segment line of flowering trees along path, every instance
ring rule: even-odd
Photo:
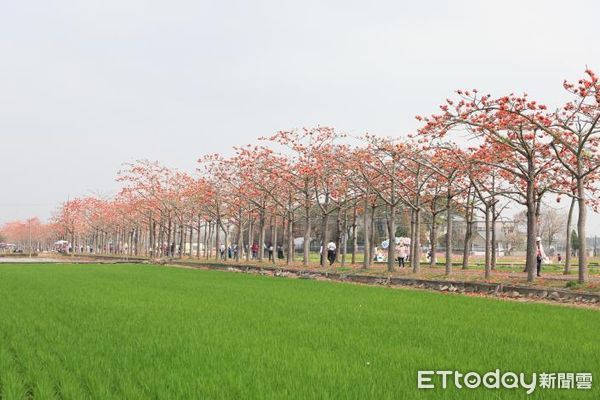
[[[398,139],[367,134],[354,139],[330,127],[317,127],[278,132],[271,136],[260,138],[259,144],[234,148],[234,156],[227,158],[214,153],[198,159],[198,169],[192,174],[167,168],[155,162],[139,161],[126,165],[117,178],[123,187],[113,199],[86,197],[65,202],[45,229],[37,228],[47,240],[67,240],[74,250],[166,257],[218,258],[222,243],[237,248],[233,258],[250,260],[253,243],[261,250],[267,245],[284,251],[286,263],[292,263],[295,247],[294,237],[303,237],[302,263],[308,264],[311,239],[322,243],[337,242],[340,262],[356,262],[358,237],[364,245],[362,266],[369,267],[374,256],[375,218],[385,218],[388,239],[398,236],[400,220],[411,237],[410,254],[420,254],[425,241],[436,244],[439,230],[445,233],[445,274],[452,274],[454,253],[462,252],[462,268],[468,268],[474,214],[481,215],[485,222],[485,278],[489,277],[496,263],[496,229],[491,229],[508,205],[520,204],[527,212],[526,270],[529,282],[535,277],[538,225],[543,200],[556,201],[567,198],[571,204],[565,235],[570,233],[575,206],[578,210],[577,229],[579,238],[586,238],[586,206],[598,209],[600,169],[600,85],[595,74],[588,69],[581,81],[563,84],[571,100],[554,110],[528,97],[511,94],[495,98],[474,90],[461,90],[444,102],[438,114],[417,118],[422,124],[417,133]],[[453,219],[460,214],[467,225],[462,249],[453,249]],[[578,260],[579,282],[587,280],[587,252],[585,240],[581,240]],[[22,222],[5,225],[3,236],[25,241]],[[393,245],[387,248],[387,269],[394,270],[395,249]],[[420,257],[411,257],[411,268],[416,273],[420,268]],[[571,253],[567,250],[565,272],[569,272]],[[264,251],[257,251],[258,262],[263,261]],[[437,262],[434,251],[429,263]],[[427,239],[424,220],[430,228]]]

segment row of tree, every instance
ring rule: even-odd
[[[49,248],[52,244],[56,237],[60,236],[61,228],[51,223],[44,223],[38,218],[32,218],[24,221],[14,221],[6,223],[0,228],[0,251],[23,251],[31,254],[36,252],[40,249]]]
[[[368,134],[358,138],[348,136],[330,127],[317,127],[278,132],[272,136],[260,138],[260,144],[236,147],[231,158],[213,154],[200,157],[198,170],[193,174],[170,169],[155,162],[143,161],[127,164],[117,177],[123,188],[112,200],[88,197],[67,201],[60,208],[51,225],[56,237],[68,240],[76,250],[84,247],[112,253],[147,254],[153,257],[193,255],[217,256],[222,244],[236,245],[236,258],[243,258],[243,250],[257,241],[260,249],[264,248],[267,234],[273,247],[283,246],[286,250],[286,263],[293,262],[295,227],[302,226],[304,264],[308,264],[310,244],[317,229],[321,243],[336,241],[344,256],[349,243],[354,263],[358,235],[362,236],[365,269],[373,260],[375,214],[380,213],[385,217],[388,238],[397,237],[397,221],[403,216],[410,221],[411,254],[421,254],[423,220],[430,220],[430,244],[435,245],[441,220],[445,226],[445,272],[451,275],[453,266],[452,224],[459,213],[467,224],[462,255],[463,269],[468,267],[473,222],[478,214],[485,220],[485,276],[489,277],[496,262],[496,229],[492,229],[508,205],[519,204],[526,209],[527,227],[526,266],[529,281],[535,280],[536,238],[540,231],[539,218],[544,200],[554,196],[558,202],[565,197],[571,200],[565,234],[569,234],[577,205],[577,235],[586,238],[586,206],[598,207],[598,185],[600,162],[600,85],[595,74],[587,69],[585,76],[575,84],[563,83],[571,99],[554,111],[527,96],[508,95],[495,98],[475,90],[457,91],[455,98],[446,100],[438,114],[416,118],[423,123],[417,133],[399,139]],[[587,280],[587,249],[583,239],[578,250],[579,282]],[[395,246],[388,246],[388,270],[394,270]],[[420,270],[420,257],[410,259],[414,273]],[[565,253],[568,272],[570,250]],[[433,250],[430,263],[437,261]]]

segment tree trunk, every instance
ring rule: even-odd
[[[273,215],[273,225],[272,229],[271,246],[272,250],[271,255],[272,253],[272,263],[274,264],[276,263],[277,253],[277,246],[278,242],[277,238],[278,234],[277,219],[277,215]]]
[[[371,206],[371,213],[369,221],[370,226],[369,231],[370,235],[369,246],[369,255],[370,257],[368,261],[368,265],[371,266],[374,258],[376,254],[375,253],[375,214],[377,206],[374,202]]]
[[[191,258],[193,257],[193,230],[194,232],[193,225],[193,220],[190,221],[189,232],[189,248],[188,257]]]
[[[497,259],[498,255],[498,250],[497,239],[496,228],[498,216],[496,213],[496,204],[493,198],[493,203],[491,209],[491,247],[492,251],[491,258],[491,269],[492,271],[496,270]]]
[[[415,252],[415,242],[416,244],[415,235],[415,210],[413,209],[411,210],[410,231],[410,237],[411,239],[409,255],[410,253],[410,264],[413,270],[413,272],[417,272],[415,269],[415,265],[413,261],[414,256]]]
[[[587,250],[586,225],[587,209],[585,201],[585,193],[584,180],[580,178],[577,183],[578,201],[578,224],[579,250],[578,254],[579,254],[578,264],[579,270],[578,279],[579,283],[583,283],[588,280],[587,257],[588,257]]]
[[[437,213],[433,211],[432,216],[432,222],[430,234],[430,244],[431,242],[430,249],[430,267],[435,267],[437,261],[436,252],[437,230]]]
[[[201,220],[199,216],[198,215],[197,231],[197,235],[196,242],[197,246],[196,253],[196,258],[199,259],[200,259],[200,248],[201,240],[200,236],[201,228]]]
[[[231,243],[230,236],[230,229],[229,222],[223,230],[224,232],[224,240],[223,242],[225,246],[225,258],[227,261],[228,257],[228,247],[229,247]]]
[[[337,217],[336,222],[336,235],[335,240],[337,252],[336,250],[336,261],[340,262],[341,258],[341,255],[343,251],[342,246],[342,234],[343,236],[342,227],[342,207],[338,207]]]
[[[258,262],[262,262],[264,257],[265,239],[265,229],[266,223],[265,221],[266,217],[265,212],[266,212],[264,208],[262,208],[260,213],[259,228],[259,232],[258,255]]]
[[[211,242],[210,242],[212,230],[212,224],[210,221],[206,221],[205,228],[205,235],[204,240],[205,244],[204,249],[204,255],[207,260],[208,260],[210,256]]]
[[[243,244],[243,225],[242,221],[241,212],[240,212],[238,224],[238,230],[236,240],[236,244],[235,259],[238,263],[242,258]]]
[[[420,226],[421,212],[420,207],[417,200],[417,207],[415,211],[415,235],[414,252],[412,257],[413,263],[413,271],[416,273],[420,272]]]
[[[526,258],[527,281],[530,282],[534,281],[536,273],[536,244],[535,239],[537,230],[536,215],[536,205],[533,178],[527,182],[527,235]]]
[[[286,264],[288,265],[292,262],[294,261],[295,249],[295,247],[293,235],[293,212],[290,211],[289,213],[287,231],[288,229],[288,248],[286,260]]]
[[[220,220],[221,219],[217,218],[214,229],[215,235],[215,247],[216,251],[215,258],[217,260],[219,260],[220,256],[220,231],[219,233],[220,225]]]
[[[168,218],[167,235],[167,254],[166,252],[167,257],[172,257],[171,250],[172,229],[172,222],[170,217]]]
[[[364,241],[363,258],[364,256],[363,263],[363,269],[367,269],[370,264],[370,260],[372,257],[370,254],[369,226],[369,216],[367,211],[369,206],[368,193],[365,196],[363,216],[363,229]]]
[[[393,272],[395,264],[395,233],[396,229],[395,224],[396,205],[388,205],[387,228],[388,226],[388,249],[387,266],[388,272]]]
[[[156,222],[153,218],[151,221],[151,233],[150,231],[151,237],[151,254],[152,258],[156,258],[157,256],[157,247],[156,238],[157,234],[156,230],[157,230]]]
[[[165,252],[164,239],[165,241],[164,232],[164,218],[161,214],[161,218],[159,224],[159,236],[158,234],[159,240],[159,244],[158,242],[159,247],[158,251],[159,257],[163,257],[165,256]],[[103,232],[104,238],[103,242],[106,247],[106,239],[105,241],[106,236]]]
[[[178,257],[179,259],[183,258],[185,247],[184,249],[186,233],[185,227],[182,222],[180,226],[180,231],[179,250]]]
[[[445,272],[446,276],[452,274],[452,217],[451,204],[452,198],[450,188],[448,188],[448,192],[446,200],[447,214],[447,224],[446,231],[447,229],[446,240],[446,249]]]
[[[208,221],[205,220],[204,228],[203,245],[204,246],[203,251],[203,256],[206,258],[208,258],[208,239],[209,235],[208,232],[209,228],[209,224]]]
[[[467,196],[468,201],[467,202],[465,216],[465,232],[463,252],[462,269],[464,270],[468,269],[471,246],[472,234],[472,222],[474,211],[474,205],[470,202],[474,200],[469,200],[471,195],[470,194],[471,188],[469,188],[469,192]]]
[[[311,232],[311,227],[310,208],[305,206],[305,227],[304,231],[303,252],[303,265],[308,267],[310,254],[309,253],[310,248]]]
[[[254,228],[254,224],[252,220],[249,220],[248,235],[248,241],[246,253],[246,261],[250,261],[251,259],[252,254],[252,250],[254,231],[253,233]]]
[[[348,219],[347,212],[345,209],[344,213],[343,224],[341,231],[341,239],[340,237],[341,245],[341,266],[344,266],[345,264],[347,252],[347,243]]]
[[[491,274],[491,269],[490,236],[490,207],[486,202],[485,207],[485,267],[484,265],[485,271],[485,279],[489,279]]]
[[[356,260],[357,237],[357,216],[358,218],[357,211],[357,205],[355,201],[354,205],[353,216],[352,228],[351,226],[352,232],[352,243],[351,264],[355,266]]]
[[[133,255],[137,256],[140,254],[139,251],[141,244],[140,232],[140,228],[139,225],[137,225],[135,231],[135,238],[134,245],[135,247]]]
[[[327,253],[328,227],[329,213],[325,212],[322,216],[322,220],[321,245],[321,257],[320,264],[322,268],[326,268],[327,264]]]

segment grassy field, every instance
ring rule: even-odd
[[[595,380],[600,379],[600,312],[540,304],[527,304],[420,291],[390,289],[308,280],[295,280],[223,272],[134,265],[0,265],[0,398],[68,399],[275,398],[404,399],[447,398],[497,399],[520,398],[547,399],[600,398],[600,382],[594,382],[592,391],[538,389],[528,397],[523,390],[416,390],[416,376],[419,369],[472,371],[557,372],[592,372]]]

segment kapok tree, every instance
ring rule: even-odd
[[[219,260],[219,252],[221,244],[221,236],[220,231],[226,232],[226,228],[224,223],[227,217],[227,210],[231,208],[227,204],[228,196],[229,192],[227,186],[223,184],[222,177],[222,160],[220,156],[215,154],[211,154],[200,158],[198,161],[201,166],[198,170],[201,174],[201,178],[195,182],[199,185],[198,191],[203,191],[200,196],[203,200],[204,213],[214,222],[215,252],[215,258]]]
[[[354,195],[356,202],[362,204],[357,210],[362,211],[364,244],[363,249],[363,268],[366,269],[370,266],[374,257],[373,251],[374,245],[372,238],[374,231],[374,217],[376,209],[380,201],[378,197],[371,188],[372,184],[378,179],[379,173],[372,168],[368,167],[367,164],[373,162],[372,158],[373,154],[367,150],[364,146],[358,146],[351,149],[346,154],[338,159],[345,164],[345,169],[350,172],[348,175],[348,179],[354,189]]]
[[[77,245],[77,240],[79,236],[85,229],[85,222],[83,218],[83,212],[85,204],[85,200],[82,198],[75,198],[75,199],[64,202],[54,216],[53,221],[56,225],[61,227],[61,237],[69,242],[74,254],[74,250]]]
[[[261,250],[265,245],[265,237],[266,219],[270,216],[271,224],[271,245],[275,249],[277,248],[278,226],[278,217],[282,217],[288,224],[293,225],[293,207],[288,179],[292,177],[287,174],[288,163],[285,157],[275,154],[272,149],[262,146],[245,146],[236,148],[236,155],[230,161],[236,163],[236,168],[244,183],[241,189],[246,193],[246,199],[258,209],[259,219],[259,246]],[[288,249],[290,242],[293,238],[288,237]],[[262,260],[262,250],[259,255],[259,260]],[[271,260],[275,262],[276,256]],[[287,232],[290,237],[291,232]]]
[[[298,189],[302,184],[297,179],[298,175],[294,173],[295,169],[288,158],[284,155],[274,153],[270,148],[259,147],[251,151],[245,151],[244,157],[247,161],[247,165],[255,171],[249,184],[258,189],[262,194],[267,196],[270,204],[270,211],[273,219],[271,236],[273,249],[277,249],[277,223],[278,217],[282,218],[284,229],[283,236],[286,241],[286,264],[290,264],[293,260],[295,251],[294,246],[293,228],[296,221],[296,210],[300,207],[301,199]],[[275,264],[276,257],[272,259]]]
[[[437,262],[436,250],[438,234],[438,219],[440,215],[446,211],[444,198],[446,191],[444,185],[432,178],[424,188],[423,199],[423,206],[431,218],[431,225],[429,233],[429,240],[431,249],[430,260],[430,267],[434,267]]]
[[[345,172],[345,165],[339,162],[338,156],[348,153],[346,147],[342,145],[332,145],[323,148],[318,152],[314,156],[316,162],[313,174],[312,182],[315,198],[315,202],[321,214],[321,232],[322,250],[321,265],[324,269],[327,266],[326,247],[330,241],[329,232],[329,222],[330,216],[337,212],[339,214],[347,197],[347,193],[350,185]],[[338,231],[337,244],[339,254],[340,239]]]
[[[496,235],[496,223],[502,211],[508,203],[500,207],[500,196],[507,196],[511,198],[515,193],[514,189],[502,187],[502,170],[495,168],[492,161],[501,162],[501,159],[496,158],[494,150],[482,145],[479,149],[472,149],[472,151],[464,161],[465,165],[469,165],[468,172],[469,183],[474,195],[480,201],[473,205],[480,210],[484,216],[485,232],[484,236],[485,242],[485,254],[484,271],[486,279],[490,278],[492,269],[495,269],[497,244]],[[516,201],[521,200],[517,198]]]
[[[440,138],[445,136],[453,129],[461,128],[467,131],[472,137],[481,138],[486,146],[494,149],[496,155],[501,154],[500,162],[493,160],[482,160],[482,162],[500,169],[521,183],[515,187],[527,207],[527,248],[526,267],[528,274],[528,281],[534,281],[536,265],[536,248],[535,239],[537,231],[536,207],[539,203],[539,196],[536,188],[541,175],[554,161],[551,155],[550,138],[540,126],[551,126],[552,120],[544,114],[546,107],[528,99],[527,95],[517,96],[513,94],[493,99],[488,95],[480,96],[476,90],[470,91],[458,91],[459,101],[449,100],[440,107],[443,113],[426,118],[416,117],[426,123],[420,131],[422,134]]]
[[[19,220],[6,223],[0,227],[0,240],[6,240],[13,244],[17,245],[22,250],[26,250],[30,256],[34,252],[36,248],[41,248],[43,244],[48,244],[48,240],[46,224],[44,224],[36,217],[25,220]]]
[[[158,163],[145,160],[141,160],[133,163],[125,164],[126,168],[118,173],[117,181],[123,183],[121,194],[140,199],[147,209],[150,227],[150,239],[153,258],[157,256],[172,255],[173,241],[177,231],[175,224],[179,216],[179,203],[186,183],[181,181],[185,174],[166,167]],[[156,231],[158,223],[158,236]]]
[[[418,273],[419,265],[419,214],[421,210],[421,200],[422,190],[427,180],[422,174],[421,164],[415,161],[415,157],[419,157],[419,150],[415,150],[414,143],[401,142],[388,138],[382,138],[366,134],[365,139],[367,146],[360,152],[354,153],[361,156],[362,166],[359,171],[363,176],[365,182],[386,206],[386,217],[389,241],[387,267],[390,272],[394,270],[395,260],[395,248],[394,244],[396,233],[396,226],[395,222],[398,209],[402,204],[411,208],[415,215],[415,222],[412,227],[412,246],[411,257],[413,261],[413,270]]]
[[[270,137],[260,138],[284,146],[290,153],[287,174],[294,177],[289,183],[296,187],[304,214],[303,264],[308,266],[312,224],[311,212],[316,203],[324,200],[318,192],[318,187],[324,188],[322,179],[329,179],[323,163],[326,159],[322,154],[331,154],[331,148],[339,137],[344,136],[332,128],[319,126],[297,130],[280,131]],[[323,216],[328,215],[333,211],[330,203],[326,202],[319,204]]]
[[[452,215],[454,198],[465,190],[466,175],[465,172],[465,165],[466,153],[453,144],[449,143],[439,143],[432,150],[431,157],[419,157],[418,162],[434,173],[436,183],[444,185],[445,191],[446,231],[445,248],[446,246],[445,274],[449,276],[452,272]],[[432,242],[432,260],[434,251],[434,245]]]
[[[565,81],[563,86],[573,97],[563,107],[548,115],[552,121],[551,125],[539,123],[538,119],[532,119],[538,128],[544,130],[551,138],[551,146],[567,177],[563,179],[564,186],[571,187],[571,179],[574,184],[574,190],[566,190],[564,193],[575,198],[578,204],[578,236],[581,240],[578,255],[579,274],[578,278],[580,283],[585,282],[588,278],[586,238],[587,212],[587,204],[598,207],[598,172],[600,168],[600,83],[597,75],[591,70],[587,68],[585,77],[581,79],[575,84]]]

